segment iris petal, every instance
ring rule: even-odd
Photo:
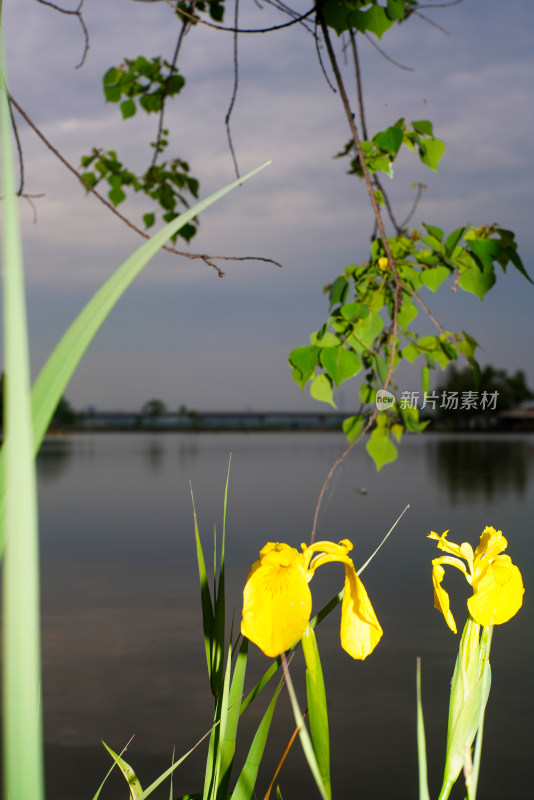
[[[507,556],[498,556],[492,563],[480,579],[474,582],[474,594],[468,601],[468,607],[471,615],[475,621],[484,626],[499,624],[506,622],[517,613],[522,604],[524,589],[520,571]]]
[[[354,659],[365,659],[374,649],[380,640],[383,632],[363,584],[356,574],[352,561],[350,565],[345,562],[345,586],[342,606],[341,627],[341,645]]]
[[[261,551],[259,560],[251,568],[244,591],[244,600],[241,633],[255,643],[268,657],[274,657],[286,651],[299,641],[309,621],[312,606],[311,595],[307,582],[303,554],[285,544],[269,543]]]
[[[441,585],[445,573],[443,568],[440,563],[441,559],[435,559],[433,562],[432,575],[434,590],[434,605],[437,610],[441,611],[450,629],[457,634],[457,629],[455,621],[450,608],[450,604],[449,595]]]

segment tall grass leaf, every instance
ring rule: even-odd
[[[175,762],[166,770],[151,784],[148,786],[136,800],[144,800],[168,778],[173,774],[174,770],[183,763],[188,756],[192,754],[197,747],[209,736],[211,735],[215,726],[212,726],[195,744],[190,750],[185,753],[179,760]],[[197,799],[198,798],[202,798],[202,794],[184,795],[184,800],[189,797]]]
[[[329,727],[325,688],[323,675],[317,643],[313,629],[308,625],[302,637],[302,643],[306,664],[306,683],[308,710],[311,740],[325,791],[329,799],[331,798],[330,755],[329,738]]]
[[[282,684],[282,680],[280,680],[267,709],[258,727],[235,787],[230,800],[249,800],[253,795],[258,772],[265,748],[268,735],[274,711]]]
[[[4,763],[3,768],[4,797],[14,800],[42,800],[44,793],[42,719],[39,692],[41,677],[40,649],[39,568],[36,479],[32,435],[30,399],[30,375],[22,249],[18,219],[3,43],[3,30],[0,24],[0,126],[4,206],[3,243],[3,315],[5,385],[5,438],[1,453],[5,461],[5,530],[7,547],[3,575],[3,663],[2,686],[3,717],[2,722]]]
[[[122,757],[117,754],[102,740],[102,743],[111,756],[123,775],[128,784],[131,800],[137,800],[143,793],[142,787],[133,769]]]
[[[170,783],[169,800],[173,800],[174,795],[173,788],[173,773],[171,773],[170,779]],[[171,767],[174,763],[174,759],[175,753],[174,747],[173,749],[171,761]]]
[[[281,659],[279,656],[270,666],[246,697],[241,704],[240,715],[242,715],[251,703],[265,687],[281,666]]]
[[[103,788],[107,780],[117,765],[116,761],[114,761],[103,780],[94,796],[93,796],[92,800],[97,800],[100,795]],[[133,738],[133,735],[119,755],[122,757],[123,754],[126,750]],[[104,744],[103,740],[101,744]]]
[[[221,697],[220,712],[219,737],[216,758],[214,781],[212,796],[217,797],[219,793],[219,789],[223,751],[223,743],[226,737],[229,714],[229,707],[230,679],[232,671],[232,647],[230,642],[228,651],[227,662],[224,677],[223,688]]]
[[[193,508],[195,536],[200,585],[201,601],[203,623],[204,639],[209,679],[213,689],[212,666],[213,659],[212,654],[213,645],[214,613],[202,546],[199,533],[198,523],[192,487],[190,483],[191,496]]]
[[[282,662],[284,669],[284,673],[296,724],[298,729],[301,743],[305,757],[320,794],[323,800],[329,800],[324,785],[311,740],[305,725],[303,715],[298,702],[287,665],[285,662],[285,656],[282,656]]]
[[[228,701],[229,705],[228,714],[221,750],[221,759],[218,797],[222,800],[227,797],[236,746],[237,731],[240,714],[241,701],[243,693],[244,684],[248,653],[248,640],[243,638],[236,660],[231,682]]]
[[[482,747],[485,710],[485,705],[481,704],[479,715],[478,729],[476,737],[475,748],[473,763],[473,768],[470,782],[467,786],[468,800],[476,800],[478,782]],[[481,639],[481,649],[489,669],[483,669],[483,687],[482,689],[483,695],[489,694],[489,687],[486,683],[491,679],[491,674],[489,668],[489,656],[493,631],[493,626],[483,627]]]
[[[214,623],[212,643],[212,661],[213,679],[212,691],[217,698],[221,691],[223,678],[225,643],[225,613],[224,540],[221,545],[221,555],[220,566],[217,568],[217,540],[216,529],[214,526],[214,542],[213,546],[214,556],[213,581],[214,581]]]
[[[418,763],[419,787],[419,800],[430,800],[428,787],[427,770],[426,746],[421,690],[421,661],[419,657],[417,658],[416,677],[417,707],[417,741]]]
[[[217,573],[216,558],[216,539],[214,536],[214,581],[216,581],[214,591],[215,595],[214,606],[214,636],[215,658],[214,671],[216,678],[216,693],[220,692],[220,682],[222,678],[222,670],[224,658],[225,632],[225,558],[226,524],[227,503],[231,456],[230,457],[225,488],[223,511],[223,529],[218,572],[218,581],[216,577]]]
[[[33,452],[37,452],[60,399],[76,368],[98,330],[116,303],[134,279],[164,244],[182,227],[208,207],[233,189],[267,166],[268,162],[229,184],[194,206],[164,227],[137,249],[115,272],[95,294],[68,329],[41,370],[32,389],[31,400],[33,428]],[[0,480],[3,476],[3,454],[0,453]],[[0,555],[4,544],[0,538]]]
[[[216,705],[214,725],[210,739],[206,765],[203,796],[203,800],[210,800],[216,797],[219,781],[221,760],[222,742],[225,736],[228,712],[228,704],[231,668],[232,648],[230,643],[227,660],[227,665],[224,677],[222,692],[217,700]]]

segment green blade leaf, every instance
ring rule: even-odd
[[[130,765],[110,748],[103,740],[102,743],[106,749],[110,754],[120,770],[128,784],[131,799],[135,800],[140,797],[143,791],[140,783],[134,771]]]
[[[304,718],[299,705],[294,689],[287,664],[284,667],[284,672],[293,712],[296,725],[298,729],[300,741],[309,767],[318,789],[323,800],[329,800],[323,782],[321,774],[310,738],[304,722]]]
[[[213,657],[212,653],[213,647],[214,613],[202,546],[199,533],[196,511],[192,488],[190,485],[193,508],[195,536],[200,585],[204,638],[208,673],[213,693],[213,680],[212,676],[213,668]]]
[[[252,797],[259,768],[263,755],[275,707],[280,691],[282,684],[282,679],[278,684],[270,703],[259,725],[246,758],[246,760],[233,792],[231,796],[231,800],[248,800]]]
[[[418,761],[419,787],[419,800],[430,800],[430,796],[428,788],[427,770],[426,747],[423,712],[421,693],[421,660],[417,658],[416,686],[417,698],[417,739]]]
[[[222,798],[227,798],[236,745],[237,730],[241,708],[241,700],[243,692],[248,652],[248,639],[244,638],[237,656],[229,692],[228,702],[229,706],[223,741],[221,748],[220,777],[218,796]]]
[[[323,674],[315,635],[312,628],[308,625],[302,637],[302,643],[306,664],[306,680],[308,711],[311,739],[326,796],[331,799],[329,730],[326,696]]]
[[[41,679],[37,497],[30,403],[30,371],[22,249],[17,207],[12,142],[3,46],[3,32],[0,26],[0,127],[4,202],[3,225],[3,317],[5,384],[5,416],[4,439],[1,455],[5,463],[5,534],[8,546],[3,573],[2,633],[3,643],[2,695],[3,699],[3,768],[4,796],[11,798],[30,798],[40,800],[44,797],[42,718],[39,690]]]

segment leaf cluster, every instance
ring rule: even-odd
[[[326,24],[340,35],[346,31],[356,30],[362,33],[369,31],[381,39],[384,33],[397,22],[404,20],[418,5],[417,0],[388,0],[383,6],[378,2],[371,2],[367,0],[326,0],[322,9]]]
[[[149,60],[143,56],[139,56],[135,59],[127,59],[118,67],[112,66],[105,74],[103,78],[103,90],[107,102],[120,103],[121,112],[124,119],[134,116],[137,110],[136,100],[147,114],[161,112],[165,97],[171,97],[178,94],[185,84],[185,79],[179,72],[176,66],[159,57],[155,57]]]
[[[349,441],[353,441],[362,433],[368,415],[377,398],[377,391],[387,385],[395,389],[394,372],[402,361],[421,364],[421,386],[423,392],[429,392],[431,372],[463,358],[475,369],[477,341],[465,331],[452,332],[443,330],[434,335],[420,335],[413,325],[418,316],[422,299],[419,294],[424,287],[434,293],[448,282],[482,298],[495,282],[495,270],[498,265],[505,271],[509,262],[528,278],[517,252],[513,233],[493,226],[459,228],[446,237],[439,228],[426,224],[423,229],[387,239],[395,270],[388,262],[380,239],[372,243],[369,262],[349,266],[325,289],[329,297],[329,315],[325,323],[310,336],[310,344],[295,348],[289,358],[293,378],[303,390],[308,383],[311,396],[335,407],[334,390],[348,380],[362,373],[363,378],[358,391],[360,411],[346,420],[343,427]],[[366,448],[379,468],[396,458],[396,445],[405,431],[420,432],[429,423],[420,421],[417,407],[398,401],[378,415]]]
[[[108,197],[115,208],[127,199],[127,191],[142,192],[156,202],[161,210],[161,219],[166,223],[173,221],[179,215],[180,209],[189,208],[188,193],[194,198],[198,197],[199,181],[190,175],[190,168],[188,163],[178,158],[159,164],[152,165],[141,175],[136,174],[126,167],[119,159],[116,151],[112,150],[106,151],[93,148],[92,153],[81,158],[81,166],[85,170],[80,177],[91,187],[95,187],[104,180],[109,186]],[[173,243],[179,235],[188,242],[196,232],[198,222],[194,219],[182,228],[172,238]],[[147,229],[153,226],[156,220],[156,214],[151,211],[143,214],[143,222]]]
[[[437,172],[439,162],[445,150],[445,143],[434,137],[432,123],[426,120],[412,121],[411,127],[406,124],[404,118],[400,118],[394,125],[374,135],[370,141],[365,140],[360,143],[366,167],[370,174],[374,174],[378,171],[386,173],[388,177],[393,178],[393,164],[403,144],[413,151],[417,148],[420,160],[426,166]],[[355,149],[354,141],[351,139],[335,157],[351,156],[349,174],[356,174],[363,179],[363,169]]]
[[[139,174],[125,166],[115,150],[93,148],[90,154],[81,157],[82,178],[92,189],[104,180],[109,186],[108,197],[113,206],[118,206],[126,200],[129,191],[142,192],[160,207],[161,219],[166,223],[173,221],[182,210],[189,208],[189,197],[198,198],[199,181],[191,175],[189,163],[179,158],[157,163],[156,157],[145,171]],[[186,81],[176,67],[160,57],[149,60],[142,55],[133,60],[127,59],[118,67],[111,67],[103,77],[103,90],[107,102],[119,103],[123,119],[133,118],[140,107],[148,114],[155,113],[162,115],[165,99],[179,94]],[[169,130],[162,127],[156,141],[152,143],[156,156],[161,155],[169,145]],[[193,220],[178,231],[172,238],[173,243],[178,236],[188,241],[195,235],[197,227],[197,220]],[[156,215],[152,210],[143,215],[144,226],[148,229],[155,224]]]

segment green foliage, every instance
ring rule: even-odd
[[[344,429],[350,443],[363,431],[363,413],[371,413],[377,391],[389,381],[390,392],[395,390],[394,371],[403,360],[409,363],[422,362],[421,383],[423,393],[429,391],[432,370],[442,369],[461,358],[474,367],[477,342],[464,331],[420,335],[414,327],[419,315],[418,300],[421,292],[428,290],[435,293],[446,284],[472,292],[482,298],[495,281],[495,270],[498,265],[505,272],[509,262],[530,280],[518,255],[512,233],[493,226],[459,228],[447,236],[437,227],[426,224],[422,230],[414,230],[386,239],[395,263],[396,276],[389,264],[384,270],[384,250],[381,240],[373,240],[370,260],[360,265],[351,265],[324,290],[329,296],[329,316],[321,328],[310,336],[311,345],[294,348],[289,357],[293,377],[302,390],[309,383],[311,397],[335,406],[335,388],[363,372],[359,395],[361,406],[359,414],[345,421]],[[395,459],[402,431],[420,432],[428,423],[419,421],[417,409],[411,409],[398,402],[376,418],[376,425],[367,444],[367,450],[379,468]]]
[[[370,141],[362,140],[361,145],[366,167],[370,174],[380,171],[393,178],[393,164],[403,144],[413,151],[417,148],[419,158],[424,165],[437,172],[439,162],[445,150],[445,143],[434,137],[432,124],[427,121],[412,121],[411,128],[407,125],[402,117],[392,126],[378,133]],[[349,174],[356,174],[362,179],[363,170],[352,139],[345,145],[343,150],[336,155],[337,158],[351,156]]]
[[[362,33],[368,31],[381,39],[384,33],[397,21],[401,21],[417,4],[416,0],[388,0],[383,6],[377,2],[367,2],[360,0],[326,0],[323,9],[324,18],[328,26],[332,27],[339,36],[346,31],[354,29]]]
[[[149,60],[142,55],[133,60],[127,59],[118,67],[110,67],[103,77],[103,90],[107,102],[120,103],[122,116],[126,119],[135,115],[138,109],[137,103],[147,113],[157,113],[161,111],[165,97],[171,97],[179,93],[185,84],[185,80],[176,67],[159,57]]]
[[[303,650],[306,662],[306,686],[311,739],[324,790],[328,798],[331,798],[329,728],[326,695],[322,668],[316,638],[312,627],[308,625],[302,639]]]
[[[190,168],[188,163],[179,159],[152,165],[142,174],[136,174],[127,168],[118,158],[116,151],[105,151],[93,148],[92,154],[81,157],[81,164],[83,171],[81,176],[85,182],[94,188],[104,180],[109,186],[108,198],[115,207],[126,201],[128,191],[142,192],[157,203],[161,210],[161,219],[165,222],[171,222],[178,217],[180,208],[189,208],[188,195],[197,198],[199,187],[198,180],[190,175]],[[174,242],[179,235],[188,242],[196,232],[197,220],[193,218],[170,238]],[[153,227],[157,216],[151,212],[143,215],[143,221],[146,229]]]

